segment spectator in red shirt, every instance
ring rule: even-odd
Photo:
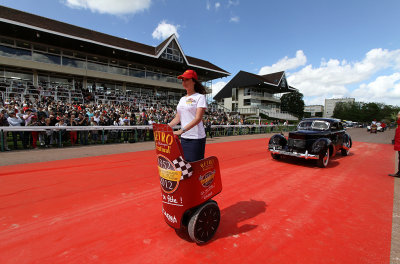
[[[397,116],[397,127],[395,132],[394,145],[394,150],[397,151],[398,151],[398,171],[394,174],[389,174],[389,176],[396,177],[400,178],[400,111]]]

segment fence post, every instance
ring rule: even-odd
[[[134,132],[134,134],[135,142],[139,142],[138,141],[137,129],[135,127]]]
[[[104,133],[105,135],[104,131],[104,127],[102,130],[102,144],[104,144]]]
[[[60,133],[58,133],[59,135],[59,148],[63,147],[62,146],[62,135],[61,128],[58,132]]]
[[[4,143],[3,134],[3,130],[0,130],[0,135],[1,133],[0,137],[1,143],[1,151],[4,152]]]

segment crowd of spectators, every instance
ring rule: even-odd
[[[148,136],[152,137],[151,133],[140,130],[135,131],[136,134],[119,130],[109,130],[102,134],[99,130],[68,131],[60,129],[60,127],[77,126],[127,126],[150,125],[155,122],[167,124],[175,116],[176,106],[166,104],[166,102],[160,101],[156,103],[147,103],[142,101],[128,104],[124,103],[96,104],[94,101],[86,104],[76,104],[59,101],[55,101],[50,97],[46,97],[41,100],[27,100],[23,102],[16,100],[5,101],[0,103],[0,126],[57,126],[59,131],[46,130],[46,132],[25,131],[17,131],[4,134],[2,138],[6,142],[9,135],[12,139],[14,149],[23,148],[36,148],[39,146],[47,147],[56,144],[60,145],[66,143],[73,145],[78,144],[85,145],[90,143],[95,144],[100,141],[125,142],[135,142],[135,140],[144,140],[144,137]],[[212,106],[205,114],[204,124],[210,127],[213,125],[230,125],[245,124],[238,114],[230,114],[221,110],[214,110]],[[8,150],[8,145],[3,142],[3,146]],[[61,131],[61,143],[59,133],[58,132]]]

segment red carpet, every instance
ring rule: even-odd
[[[342,157],[339,152],[326,169],[320,169],[311,161],[288,159],[280,161],[273,160],[266,149],[267,139],[211,144],[206,146],[206,156],[215,155],[220,161],[223,184],[223,192],[215,197],[221,210],[221,224],[213,240],[204,246],[198,246],[182,239],[164,222],[161,211],[161,195],[156,164],[155,151],[149,151],[40,163],[0,167],[0,263],[218,263],[389,263],[391,234],[394,179],[386,175],[395,170],[392,145],[375,144],[355,142],[349,157]]]

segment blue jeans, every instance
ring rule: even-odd
[[[185,160],[189,162],[197,161],[198,160],[204,159],[205,147],[206,142],[206,138],[198,139],[191,139],[181,138],[181,143]]]

